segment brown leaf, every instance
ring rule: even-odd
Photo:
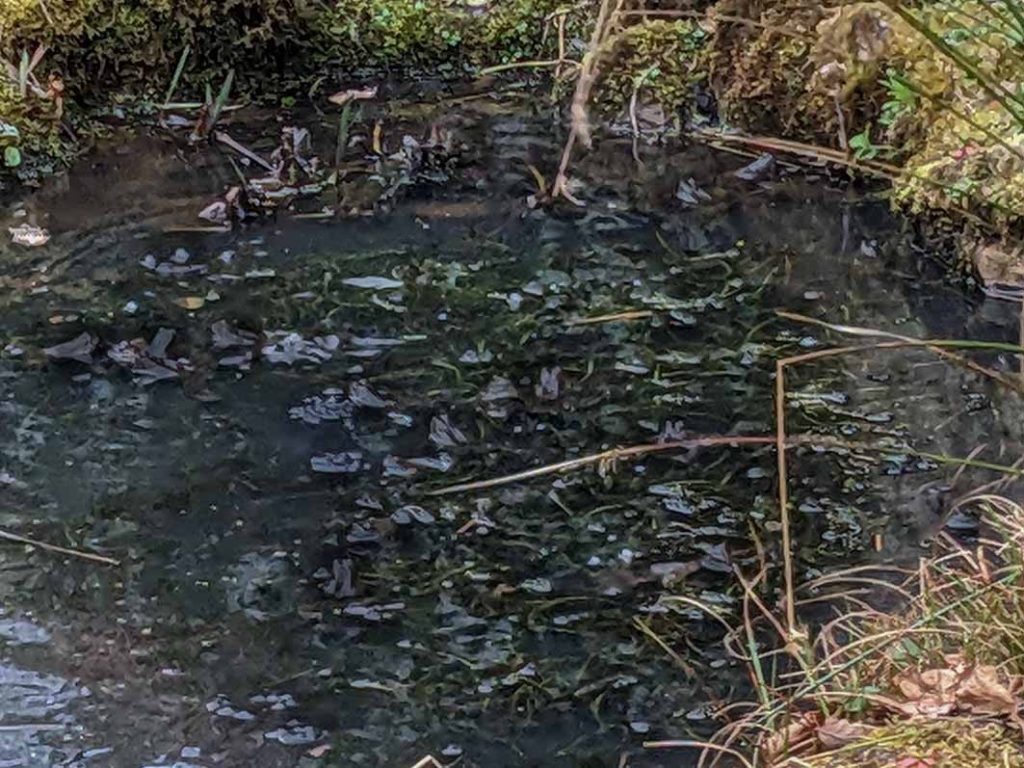
[[[982,715],[1014,715],[1021,708],[1016,692],[1020,684],[1020,680],[1000,674],[996,667],[988,665],[971,666],[960,656],[951,656],[946,659],[952,668],[903,673],[893,680],[894,685],[906,699],[905,703],[896,704],[896,708],[908,715],[942,716],[955,710]]]
[[[869,736],[873,729],[868,725],[861,723],[855,723],[845,719],[829,717],[817,730],[817,737],[823,748],[830,750],[859,741]]]
[[[903,695],[907,701],[901,709],[910,715],[916,714],[934,716],[949,714],[956,706],[956,692],[960,677],[952,669],[933,669],[922,672],[913,671],[897,676],[893,681],[896,687]]]
[[[779,757],[788,756],[800,751],[812,739],[819,722],[818,715],[810,713],[798,716],[785,727],[771,734],[762,744],[762,753],[767,764],[772,765]]]
[[[1009,688],[1000,678],[997,668],[989,665],[976,666],[961,683],[957,692],[957,702],[961,709],[983,715],[1012,715],[1019,709],[1019,703]]]

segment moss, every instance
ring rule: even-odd
[[[580,12],[562,6],[557,0],[506,0],[485,11],[474,11],[472,6],[454,6],[444,0],[338,0],[316,20],[314,26],[328,43],[319,47],[319,58],[341,66],[435,67],[442,66],[476,66],[536,58],[557,51],[557,38],[552,16],[562,9],[574,23],[569,31],[579,24]]]
[[[1004,231],[1024,220],[1024,125],[884,3],[831,0],[817,5],[794,0],[775,3],[762,0],[720,0],[712,15],[750,19],[747,23],[719,21],[710,48],[712,80],[726,121],[747,130],[837,148],[845,136],[853,156],[902,163],[905,172],[896,181],[893,200],[914,212],[947,211],[961,216],[965,210]],[[967,20],[987,17],[984,7],[975,0],[960,0],[954,3],[921,5],[917,12],[926,26],[999,82],[1020,82],[1024,77],[1024,61],[1009,47],[1006,35],[994,25],[976,25]]]
[[[399,63],[414,64],[437,60],[460,45],[465,17],[438,0],[400,0],[396,3],[385,0],[340,0],[316,20],[315,27],[330,43],[321,51],[320,56],[343,66],[358,62],[386,65]]]
[[[485,15],[476,36],[480,52],[486,52],[487,63],[506,63],[523,60],[556,56],[558,51],[558,36],[556,16],[563,17],[563,38],[567,49],[582,33],[587,19],[577,8],[558,0],[521,0],[498,5]]]
[[[812,102],[807,99],[813,68],[811,57],[814,42],[813,31],[825,17],[826,9],[793,0],[781,3],[763,2],[759,0],[723,0],[714,12],[730,19],[752,19],[753,23],[717,21],[709,56],[712,84],[719,99],[721,115],[726,121],[755,132],[773,135],[817,135],[830,129],[829,124],[834,120],[826,100],[819,95]]]
[[[304,18],[297,3],[290,0],[208,0],[181,4],[166,0],[49,0],[45,3],[20,3],[0,9],[0,33],[5,56],[24,48],[34,50],[39,43],[48,46],[47,61],[50,68],[63,72],[70,92],[80,95],[94,91],[98,77],[108,87],[165,82],[184,45],[191,45],[195,54],[188,74],[198,79],[231,65],[272,59],[279,49],[296,48]]]
[[[558,0],[499,0],[486,10],[442,0],[335,0],[319,3],[308,0],[53,0],[5,0],[0,3],[0,56],[11,62],[45,44],[46,53],[36,72],[43,84],[50,73],[61,73],[66,87],[66,121],[79,119],[90,106],[102,107],[119,98],[123,103],[150,104],[161,96],[186,44],[192,51],[178,93],[196,96],[206,84],[219,84],[230,67],[236,70],[235,91],[276,100],[290,91],[305,93],[307,84],[330,67],[348,70],[368,68],[456,69],[536,57],[557,51],[558,37],[550,20],[556,11],[565,10],[570,38],[586,20],[582,9],[561,5]],[[72,148],[56,134],[56,122],[45,118],[52,107],[31,96],[26,100],[0,94],[0,120],[17,127],[26,156],[61,156]],[[83,122],[81,132],[90,133],[91,126]]]
[[[615,36],[607,56],[610,62],[608,70],[599,87],[599,98],[605,107],[617,112],[627,105],[635,91],[640,91],[649,99],[661,105],[667,113],[676,112],[691,102],[695,83],[703,79],[704,64],[703,53],[707,34],[698,24],[690,20],[666,21],[660,20],[634,25]]]

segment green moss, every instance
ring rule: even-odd
[[[22,54],[46,45],[46,53],[35,74],[44,85],[49,74],[60,73],[66,86],[65,122],[79,120],[89,106],[103,107],[125,94],[122,104],[150,105],[160,98],[186,44],[192,48],[178,91],[180,97],[195,98],[207,84],[219,85],[229,68],[235,68],[235,92],[278,101],[281,96],[306,92],[308,84],[325,73],[368,68],[453,70],[555,54],[559,38],[551,15],[564,9],[568,42],[586,21],[586,13],[578,7],[562,6],[559,0],[500,0],[486,8],[442,0],[234,0],[50,0],[3,0],[0,4],[0,56],[14,64]],[[54,105],[31,95],[27,98],[0,92],[0,120],[19,129],[19,144],[27,156],[63,156],[71,147],[61,142],[57,122],[47,118]],[[79,127],[86,135],[92,128],[83,121]]]
[[[475,36],[479,49],[488,64],[513,62],[523,60],[558,56],[558,32],[557,17],[561,16],[563,20],[563,37],[567,49],[571,46],[573,40],[582,35],[586,20],[578,6],[574,7],[559,0],[520,0],[501,4],[484,15]]]
[[[533,58],[557,51],[557,36],[551,16],[562,7],[556,0],[506,0],[485,11],[475,11],[471,5],[455,6],[444,0],[338,0],[315,20],[314,27],[329,42],[321,47],[317,58],[342,66],[434,67],[441,66],[478,66]],[[580,14],[566,7],[566,14],[575,21]]]
[[[618,111],[628,104],[635,91],[661,105],[667,113],[678,111],[691,101],[694,83],[704,78],[704,51],[707,33],[692,20],[663,21],[658,20],[629,27],[614,38],[611,48],[607,55],[610,63],[607,71],[599,86],[600,99],[604,105]]]
[[[335,3],[316,20],[314,28],[330,42],[318,56],[344,66],[359,62],[384,65],[402,63],[411,65],[436,60],[459,45],[464,21],[461,15],[439,0],[400,0],[394,3],[383,0],[341,0]]]
[[[296,32],[302,28],[303,18],[296,3],[291,0],[205,0],[178,4],[169,0],[48,0],[45,4],[20,0],[0,9],[0,38],[5,56],[43,44],[48,45],[47,62],[50,69],[63,72],[71,95],[92,94],[98,81],[113,87],[166,80],[184,46],[190,44],[195,52],[189,74],[197,80],[236,62],[270,60],[279,49],[297,47]]]

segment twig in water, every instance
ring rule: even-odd
[[[553,474],[565,472],[596,464],[605,464],[624,459],[673,450],[689,450],[703,447],[741,445],[770,445],[775,443],[775,438],[768,436],[725,436],[717,435],[670,442],[645,444],[613,449],[496,478],[453,485],[426,492],[427,496],[438,496],[491,488]],[[809,435],[808,439],[799,438],[803,442],[810,442],[819,439]]]
[[[44,550],[110,565],[121,565],[119,560],[87,552],[61,547],[0,529],[0,539],[37,547]]]
[[[853,326],[838,325],[793,313],[778,311],[779,316],[793,321],[815,325],[848,335],[888,339],[892,340],[864,346],[851,346],[815,351],[776,360],[775,401],[778,491],[783,552],[787,628],[790,642],[800,637],[795,614],[795,594],[787,477],[786,448],[788,443],[785,426],[785,371],[787,367],[825,358],[863,352],[869,349],[892,348],[903,346],[918,346],[996,380],[1018,391],[1022,391],[1020,382],[948,351],[948,348],[999,350],[1019,354],[1024,351],[1020,346],[996,342],[981,342],[966,340],[922,340],[883,331]],[[1013,472],[1013,469],[971,459],[952,459],[944,456],[914,451],[918,455],[938,462]]]
[[[552,198],[562,197],[579,206],[584,204],[573,196],[568,189],[568,170],[577,140],[587,148],[590,144],[590,127],[587,109],[591,91],[597,79],[599,61],[606,41],[612,30],[623,5],[623,0],[602,0],[587,51],[579,68],[579,73],[572,102],[570,132],[563,150],[557,174],[552,187]]]
[[[841,334],[862,337],[892,339],[889,343],[884,342],[862,347],[842,348],[809,353],[789,359],[789,364],[793,364],[854,351],[876,348],[895,348],[901,346],[925,348],[942,358],[948,360],[994,380],[1018,392],[1024,392],[1024,387],[1017,379],[985,367],[947,350],[956,349],[1006,352],[1018,355],[1024,354],[1024,346],[1000,342],[953,339],[918,339],[876,329],[835,324],[798,314],[780,310],[775,313],[779,316],[797,322],[822,327]]]
[[[624,312],[613,313],[597,316],[571,319],[565,323],[569,326],[576,326],[619,321],[628,321],[648,318],[653,316],[655,312],[648,310],[629,310]]]
[[[274,172],[274,167],[266,160],[254,152],[233,139],[230,135],[223,131],[218,131],[214,134],[216,139],[245,157],[251,160],[270,172]]]

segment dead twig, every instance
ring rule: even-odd
[[[217,131],[214,135],[217,140],[272,173],[276,170],[273,165],[259,155],[233,139],[230,135],[223,131]]]
[[[655,312],[648,310],[628,310],[621,312],[607,314],[598,316],[570,319],[565,324],[569,326],[577,326],[619,321],[628,321],[648,318],[653,316]]]
[[[36,547],[47,551],[70,556],[114,566],[120,565],[120,561],[104,556],[54,545],[14,533],[0,528],[0,539]]]
[[[608,464],[621,460],[650,454],[675,450],[691,450],[704,447],[754,445],[759,446],[775,444],[775,438],[768,436],[725,436],[717,435],[670,442],[645,444],[613,449],[496,478],[448,486],[427,492],[427,496],[438,496],[491,488],[544,476],[566,472],[596,464]],[[814,436],[802,436],[794,439],[804,443],[815,441],[825,443],[830,441]]]
[[[590,100],[590,95],[597,78],[600,59],[605,43],[611,34],[623,4],[623,0],[602,0],[587,51],[579,68],[579,73],[572,102],[570,132],[563,150],[558,170],[552,188],[552,198],[563,197],[578,206],[583,206],[582,202],[574,197],[568,190],[568,170],[577,141],[585,147],[589,147],[591,142],[590,128],[587,106]]]

